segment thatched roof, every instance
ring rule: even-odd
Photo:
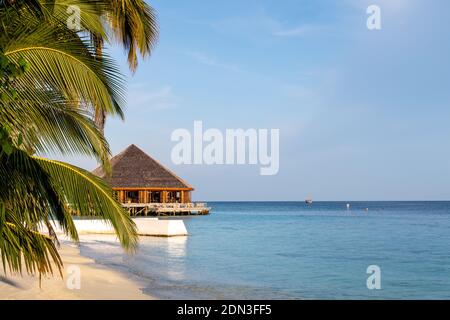
[[[105,173],[101,167],[96,168],[92,173],[105,179],[112,188],[169,188],[192,189],[192,187],[161,164],[133,144],[132,144],[111,159],[112,175],[106,178]]]

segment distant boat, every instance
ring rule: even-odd
[[[313,200],[311,198],[307,198],[306,200],[305,198],[305,203],[308,204],[312,204]]]

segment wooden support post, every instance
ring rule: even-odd
[[[184,201],[182,202],[186,203],[190,203],[191,201],[191,192],[189,191],[183,191],[184,195]]]
[[[118,193],[119,194],[118,198],[119,202],[124,203],[125,203],[125,191],[123,190],[119,190]]]
[[[143,190],[139,190],[138,193],[138,202],[141,203],[146,203],[145,198],[145,191]]]

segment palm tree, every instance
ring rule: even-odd
[[[110,151],[106,141],[92,119],[93,111],[98,108],[109,113],[122,116],[123,92],[123,81],[114,63],[107,55],[95,56],[95,49],[87,38],[68,28],[65,22],[66,15],[53,3],[42,5],[36,15],[35,1],[18,1],[0,1],[0,117],[0,212],[0,252],[3,268],[13,272],[21,272],[24,265],[28,273],[52,274],[52,262],[60,272],[62,263],[57,251],[57,238],[53,228],[54,223],[58,223],[69,237],[78,242],[78,235],[72,219],[73,214],[89,216],[95,215],[111,224],[124,248],[132,251],[137,245],[136,228],[130,217],[112,197],[112,191],[103,181],[84,170],[63,162],[46,159],[35,155],[36,153],[57,152],[64,154],[80,154],[96,157],[108,170]],[[92,22],[104,13],[100,2],[80,0],[79,5],[83,6],[89,14],[83,17],[85,23],[101,32],[101,26]]]
[[[143,0],[109,0],[106,8],[106,12],[104,16],[109,26],[109,32],[114,40],[120,44],[128,53],[128,62],[130,70],[134,73],[138,65],[137,51],[144,57],[149,56],[158,39],[158,29],[156,17],[154,10]],[[97,58],[102,56],[105,37],[90,30],[93,41],[95,45]],[[103,132],[105,123],[106,114],[102,109],[97,108],[95,114],[95,121],[100,130]]]

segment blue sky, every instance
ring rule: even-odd
[[[269,1],[166,1],[157,0],[149,2],[157,10],[160,26],[160,40],[151,58],[141,62],[136,74],[132,77],[127,70],[126,57],[119,48],[110,50],[128,76],[126,120],[107,119],[106,134],[114,154],[134,143],[175,171],[195,187],[194,200],[302,200],[309,195],[316,200],[427,200],[450,199],[450,125],[450,81],[449,2],[444,0],[424,1],[413,0]],[[205,128],[280,128],[280,171],[275,176],[259,176],[259,166],[251,165],[232,166],[222,165],[173,165],[169,154],[175,143],[170,141],[170,133],[177,128],[193,129],[193,120],[202,120]],[[382,30],[370,31],[366,28],[366,9],[372,3],[381,7]],[[92,170],[97,165],[92,160],[71,157],[70,162]]]

